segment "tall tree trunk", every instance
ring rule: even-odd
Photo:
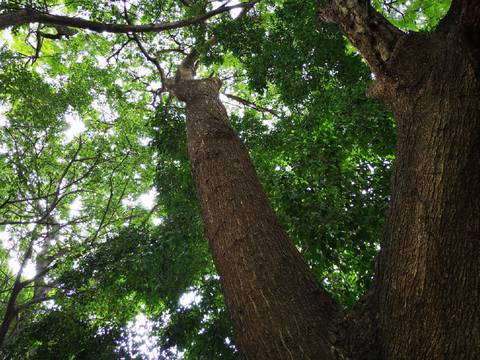
[[[386,85],[385,100],[392,105],[396,115],[398,136],[398,152],[393,181],[393,193],[381,256],[379,280],[379,300],[385,359],[480,359],[480,96],[480,84],[478,76],[469,56],[468,43],[440,32],[430,35],[412,35],[394,51],[391,66],[397,70],[398,82]]]
[[[452,9],[434,33],[402,33],[372,9],[366,0],[331,0],[328,7],[319,11],[321,19],[336,22],[362,54],[377,77],[377,82],[371,90],[372,94],[385,102],[396,114],[398,145],[392,191],[392,198],[379,261],[376,290],[380,327],[380,344],[384,359],[480,359],[480,25],[480,2],[472,0],[453,0]]]
[[[173,94],[186,103],[188,150],[198,198],[202,208],[204,223],[215,265],[220,276],[226,302],[234,324],[236,342],[246,359],[333,359],[329,335],[329,325],[336,312],[335,306],[308,268],[276,217],[255,172],[248,153],[229,123],[225,108],[218,98],[219,82],[214,79],[200,80],[185,80],[176,84]]]

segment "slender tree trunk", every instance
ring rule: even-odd
[[[16,281],[11,291],[3,317],[2,321],[0,325],[0,350],[5,344],[8,338],[9,332],[11,328],[12,323],[15,319],[18,314],[18,312],[16,308],[16,304],[17,298],[23,288],[20,282]]]
[[[333,303],[306,265],[276,217],[255,172],[248,153],[229,123],[225,108],[218,98],[219,82],[214,79],[181,81],[174,90],[175,95],[186,103],[188,150],[198,198],[202,208],[204,223],[214,261],[220,277],[228,309],[233,320],[237,344],[246,359],[333,359],[329,336],[330,332],[329,325],[336,311]]]
[[[26,285],[21,279],[23,272],[28,260],[31,258],[33,249],[34,241],[32,238],[29,243],[23,259],[21,263],[20,268],[17,273],[12,287],[11,289],[0,326],[0,351],[4,347],[6,343],[9,339],[10,334],[11,326],[13,322],[18,315],[19,311],[18,312],[17,301],[18,297]]]

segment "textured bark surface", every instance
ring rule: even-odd
[[[229,123],[226,111],[218,97],[219,83],[214,79],[181,81],[172,91],[181,100],[186,102],[188,150],[198,198],[202,207],[204,224],[215,264],[220,275],[227,306],[233,320],[237,344],[246,359],[333,359],[329,325],[336,311],[335,306],[306,265],[274,214],[255,172],[248,153]]]
[[[379,303],[385,359],[480,359],[480,111],[480,84],[475,64],[471,57],[472,45],[460,34],[438,32],[430,35],[413,34],[400,41],[389,65],[397,75],[395,81],[382,86],[386,102],[391,105],[396,115],[398,136],[398,151],[393,181],[393,191],[390,211],[380,258],[379,289]]]
[[[341,30],[345,33],[352,43],[360,52],[368,63],[374,73],[380,73],[385,71],[385,64],[389,59],[397,41],[401,38],[402,32],[391,24],[380,14],[370,6],[370,0],[331,0],[327,6],[318,10],[317,14],[322,21],[332,22],[337,23]]]
[[[377,76],[377,81],[370,93],[383,101],[395,112],[398,140],[397,157],[393,179],[391,204],[381,250],[375,292],[380,328],[378,340],[381,359],[480,359],[480,2],[471,0],[453,0],[452,7],[436,32],[403,34],[378,16],[365,0],[332,0],[326,10],[319,11],[320,18],[334,20],[359,50]]]

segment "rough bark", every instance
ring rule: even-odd
[[[379,277],[379,301],[385,359],[478,359],[480,355],[480,105],[480,82],[469,56],[469,44],[453,34],[436,33],[430,35],[412,34],[396,49],[391,66],[397,70],[398,82],[389,84],[386,101],[392,105],[397,118],[398,148],[390,212],[384,238]]]
[[[381,73],[385,71],[385,62],[389,59],[394,48],[397,42],[402,35],[402,32],[389,23],[384,17],[371,7],[369,0],[332,0],[326,7],[319,9],[317,14],[322,21],[332,22],[337,23],[340,28],[347,36],[353,44],[360,52],[375,73]]]
[[[246,359],[333,359],[329,327],[336,312],[335,306],[306,265],[274,214],[253,166],[248,153],[229,123],[226,111],[218,97],[219,83],[216,79],[184,80],[177,83],[172,90],[177,97],[186,103],[188,151],[198,198],[202,208],[204,223],[215,265],[220,276],[227,305],[233,321],[236,337],[236,342]]]
[[[384,359],[480,359],[480,100],[480,31],[480,4],[474,1],[462,0],[454,1],[450,12],[436,32],[403,34],[389,25],[370,28],[372,16],[376,19],[380,15],[367,11],[362,13],[365,1],[333,0],[329,11],[352,42],[358,48],[377,75],[378,81],[370,92],[385,102],[395,112],[398,140],[397,157],[393,179],[392,198],[379,260],[376,293],[380,323],[379,344]],[[390,46],[386,56],[376,56],[375,45],[386,41]],[[349,26],[348,22],[361,24],[356,27]],[[344,12],[348,7],[352,14]]]

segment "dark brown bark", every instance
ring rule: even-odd
[[[480,116],[480,82],[469,56],[470,45],[459,37],[444,32],[428,35],[411,35],[397,48],[390,64],[397,74],[397,82],[388,84],[389,94],[385,100],[392,105],[397,118],[398,151],[393,182],[393,193],[381,256],[379,280],[379,301],[385,359],[478,359],[480,355]]]
[[[453,27],[458,26],[462,26],[468,28],[476,28],[478,32],[479,25],[478,20],[480,17],[480,8],[477,0],[452,0],[451,8],[446,16],[442,20],[440,24],[440,28],[443,29],[452,30]]]
[[[373,16],[364,11],[363,25],[355,27],[347,25],[362,19],[360,5],[365,6],[365,1],[334,0],[329,11],[370,65],[378,80],[370,92],[391,107],[396,116],[398,144],[391,203],[380,256],[376,287],[376,300],[380,322],[379,344],[383,359],[480,359],[480,117],[480,31],[480,2],[466,0],[454,1],[452,9],[435,33],[427,34],[403,34],[391,29],[391,25],[369,28]],[[375,56],[375,44],[386,40],[393,39],[387,56]],[[352,14],[347,14],[342,10],[349,7]]]
[[[216,79],[185,80],[176,84],[171,91],[186,104],[187,120],[188,152],[199,201],[202,208],[204,223],[214,261],[220,277],[228,309],[233,320],[237,345],[247,359],[333,359],[329,327],[336,312],[335,306],[306,265],[274,214],[253,166],[248,153],[229,123],[226,111],[218,97],[219,83]]]

